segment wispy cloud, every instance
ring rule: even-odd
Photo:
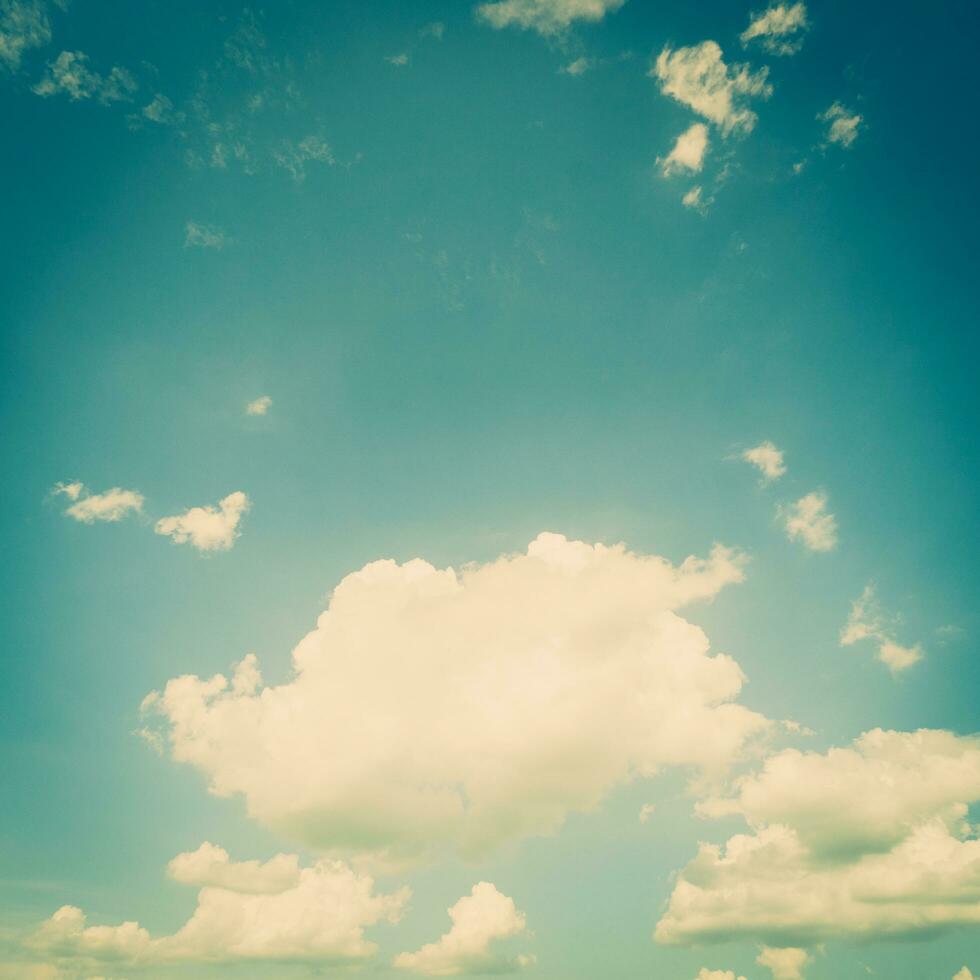
[[[224,230],[216,226],[204,224],[193,221],[187,221],[185,228],[185,235],[184,248],[208,248],[218,250],[223,249],[229,240]]]
[[[476,9],[477,17],[497,30],[513,26],[524,30],[531,29],[545,36],[551,36],[565,32],[574,21],[597,22],[608,13],[618,11],[624,4],[626,0],[499,0],[479,5]]]
[[[768,483],[780,478],[787,472],[783,452],[776,447],[771,441],[767,440],[742,452],[739,458],[755,466],[762,475],[763,483]]]
[[[833,143],[845,148],[850,148],[856,140],[863,123],[863,117],[835,101],[827,110],[817,116],[818,120],[828,123],[826,138],[828,144]]]
[[[924,654],[920,645],[904,646],[897,642],[879,607],[874,583],[869,583],[858,598],[852,604],[848,619],[841,631],[840,644],[847,647],[863,640],[873,640],[878,646],[877,658],[894,673],[905,670],[923,659]]]
[[[701,171],[709,145],[708,128],[704,123],[694,123],[678,137],[673,148],[666,158],[658,160],[663,176],[669,176],[676,172],[696,173]]]
[[[780,511],[786,533],[790,540],[798,540],[810,550],[824,552],[832,550],[836,547],[838,540],[838,526],[835,516],[827,510],[828,498],[824,491],[813,491]]]
[[[806,6],[802,1],[792,4],[781,3],[770,7],[763,12],[753,13],[749,25],[739,38],[744,46],[756,41],[769,53],[781,56],[796,54],[801,50],[809,25]]]
[[[40,0],[0,0],[0,65],[10,71],[15,71],[20,68],[24,54],[30,50],[42,47],[51,41],[52,34],[48,13],[48,4]]]
[[[65,511],[66,515],[81,523],[92,524],[96,522],[118,522],[130,513],[142,511],[144,497],[139,492],[115,487],[98,494],[91,494],[79,480],[66,483],[58,483],[52,493],[66,496],[72,503]]]
[[[55,61],[48,64],[46,73],[32,90],[44,98],[64,93],[73,101],[94,98],[104,105],[120,101],[131,101],[138,84],[133,76],[125,68],[113,67],[107,76],[102,76],[89,68],[89,57],[82,52],[62,51]]]

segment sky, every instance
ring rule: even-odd
[[[0,566],[0,979],[66,980],[516,975],[539,980],[969,980],[980,974],[979,445],[975,12],[968,4],[595,0],[183,2],[0,0],[2,335],[3,562]]]

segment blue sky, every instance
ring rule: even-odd
[[[833,980],[873,975],[912,980],[980,975],[980,745],[977,741],[977,345],[974,13],[961,4],[655,4],[639,0],[508,0],[498,3],[105,3],[0,0],[0,100],[9,133],[2,156],[2,440],[7,469],[0,623],[4,670],[0,694],[0,977],[68,978],[460,975],[510,971],[544,979]],[[222,674],[226,689],[167,683]],[[85,932],[136,920],[146,932]]]

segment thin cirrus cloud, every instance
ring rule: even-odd
[[[281,855],[263,865],[256,862],[233,863],[222,849],[207,844],[197,852],[177,856],[170,864],[171,876],[184,883],[200,885],[196,909],[175,934],[155,938],[135,920],[112,926],[90,926],[82,909],[64,905],[27,938],[24,945],[37,954],[52,956],[79,969],[107,964],[137,967],[200,963],[285,962],[328,962],[340,967],[364,962],[377,954],[377,945],[365,937],[364,929],[382,922],[398,922],[410,894],[407,887],[388,895],[375,892],[373,880],[339,862],[320,861],[302,869],[296,856]],[[269,873],[270,864],[283,865]]]
[[[92,524],[96,522],[118,522],[131,513],[141,512],[145,499],[139,492],[115,487],[98,494],[91,494],[79,480],[67,483],[60,483],[55,486],[53,493],[67,497],[72,503],[65,511],[66,515],[81,523]]]
[[[525,915],[516,908],[513,899],[501,893],[491,882],[480,882],[472,888],[471,893],[463,897],[447,910],[452,923],[451,929],[435,942],[424,945],[417,952],[401,953],[394,960],[394,967],[429,976],[450,976],[464,974],[494,974],[511,973],[534,962],[527,954],[509,956],[498,948],[499,942],[522,935],[526,930]]]
[[[230,550],[239,534],[238,527],[242,517],[249,510],[250,503],[245,492],[237,491],[223,498],[216,506],[193,507],[182,514],[165,517],[157,521],[155,528],[157,534],[171,537],[178,544],[186,543],[202,552]]]
[[[785,532],[791,541],[798,541],[811,551],[826,552],[833,550],[838,542],[838,526],[836,517],[827,510],[828,498],[824,491],[812,491],[788,506],[780,508],[780,514]]]
[[[678,137],[673,148],[666,158],[659,162],[663,176],[669,176],[677,172],[697,173],[701,171],[709,143],[708,128],[704,123],[694,123],[683,133]]]
[[[781,3],[770,7],[765,11],[753,14],[749,25],[739,38],[745,47],[754,41],[760,44],[764,50],[771,54],[782,56],[797,54],[802,48],[809,25],[806,6],[802,1],[792,4]]]
[[[835,101],[828,109],[818,115],[817,119],[827,124],[827,129],[825,137],[827,144],[835,144],[846,149],[852,146],[856,140],[863,123],[863,117]]]
[[[515,27],[526,30],[531,29],[546,37],[564,33],[575,21],[594,22],[602,20],[606,14],[619,10],[627,0],[498,0],[481,4],[476,9],[477,18],[496,29]]]
[[[927,937],[980,922],[976,867],[980,866],[980,840],[968,818],[969,807],[980,799],[980,739],[938,730],[907,732],[872,730],[845,747],[820,754],[786,750],[768,758],[761,772],[739,780],[732,798],[703,800],[698,811],[705,817],[743,816],[752,832],[731,837],[726,845],[702,844],[695,859],[678,876],[666,912],[655,928],[658,942],[681,945],[751,939],[776,947],[810,948],[832,939],[871,941],[882,939]]]
[[[185,233],[184,248],[206,248],[220,251],[228,244],[229,239],[224,230],[214,225],[203,224],[195,221],[188,221],[185,226]]]
[[[761,443],[742,452],[738,458],[756,467],[762,475],[762,482],[766,484],[774,481],[786,474],[787,470],[784,458],[784,453],[775,446],[771,441],[766,440]]]
[[[768,81],[768,69],[763,67],[754,72],[746,65],[729,65],[724,61],[721,48],[715,41],[708,40],[696,45],[674,49],[665,46],[648,74],[657,80],[662,92],[688,107],[718,127],[725,137],[733,133],[748,133],[754,128],[758,115],[746,105],[750,98],[769,99],[773,88]]]
[[[676,612],[691,602],[708,600],[743,577],[743,558],[718,545],[707,559],[690,558],[676,566],[662,558],[542,533],[521,553],[482,564],[440,570],[422,560],[373,562],[340,581],[315,629],[293,650],[293,676],[280,686],[264,686],[253,654],[241,661],[233,678],[180,676],[143,701],[150,739],[206,774],[216,795],[243,795],[252,818],[322,853],[354,856],[387,868],[421,863],[448,849],[476,858],[505,843],[555,833],[569,813],[593,809],[614,787],[672,765],[719,773],[740,756],[748,743],[771,729],[770,721],[736,702],[745,678],[736,662],[724,654],[709,655],[708,637]]]
[[[104,105],[121,101],[131,101],[138,85],[131,73],[124,68],[113,67],[106,77],[90,69],[88,56],[82,52],[62,51],[54,61],[48,64],[46,73],[32,90],[43,98],[65,93],[71,101],[94,98]]]
[[[904,671],[923,659],[924,654],[919,644],[908,647],[897,642],[887,624],[878,604],[875,583],[869,583],[852,605],[846,624],[841,631],[840,640],[841,646],[849,646],[865,640],[876,642],[878,659],[894,673]]]

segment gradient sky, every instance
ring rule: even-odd
[[[600,0],[509,0],[502,4],[288,0],[262,8],[232,3],[0,0],[0,104],[4,118],[2,252],[2,437],[6,470],[0,600],[0,978],[411,976],[394,958],[438,940],[451,925],[446,910],[483,881],[514,901],[512,929],[452,962],[452,973],[511,970],[542,980],[693,980],[696,976],[826,980],[948,980],[965,965],[980,975],[980,755],[978,714],[978,345],[975,9],[954,1],[918,6],[830,1],[782,6],[753,34],[764,5]],[[721,542],[745,556],[744,578],[678,611],[745,672],[735,702],[771,721],[707,776],[692,761],[611,781],[595,805],[566,804],[555,827],[514,834],[476,855],[447,850],[394,868],[326,844],[334,825],[318,811],[294,826],[251,811],[242,792],[208,793],[215,770],[181,763],[172,716],[147,740],[139,705],[174,677],[225,673],[253,651],[270,686],[294,684],[290,656],[345,577],[380,558],[460,568],[523,553],[542,531],[680,562]],[[896,899],[920,926],[873,925],[860,937],[828,919],[776,943],[766,923],[668,944],[651,938],[700,843],[827,820],[802,768],[789,795],[813,802],[807,814],[695,816],[694,808],[791,748],[813,761],[872,729],[945,731],[960,774],[924,802],[900,802],[942,764],[923,753],[865,779],[882,834],[856,855],[812,860],[828,876],[901,848],[922,826],[943,826],[963,862],[950,922],[916,884]],[[168,878],[167,862],[209,840],[241,862],[294,853],[309,867],[327,850],[372,876],[378,893],[412,889],[399,921],[365,926],[373,955],[203,953],[173,959],[45,938],[43,923],[64,905],[83,909],[90,927],[137,921],[155,937],[172,936],[195,911],[197,888]],[[495,669],[479,637],[506,634],[536,605],[514,573],[485,629],[468,619],[474,662]],[[392,639],[376,648],[378,676],[417,649],[398,645],[416,626],[380,598],[353,621]],[[428,665],[395,739],[422,753],[410,720],[440,716],[437,670]],[[720,76],[657,74],[672,54],[711,60],[710,40],[721,48]],[[810,962],[795,974],[757,963],[762,946],[805,948]],[[790,534],[799,501],[821,498],[832,522]],[[743,454],[771,441],[786,471],[769,479]],[[546,758],[552,737],[524,724],[521,760]],[[858,643],[840,643],[853,605],[871,584]],[[342,690],[356,718],[377,704],[371,684]],[[597,605],[593,652],[601,661],[615,615]],[[698,125],[707,149],[668,160],[678,138]],[[571,620],[596,594],[556,584]],[[629,593],[635,570],[625,557],[609,579],[610,594]],[[590,720],[600,741],[622,721],[617,709]],[[446,771],[465,781],[466,763],[447,753]],[[540,760],[517,772],[540,786]],[[131,491],[114,511],[104,492]],[[777,30],[797,7],[798,29]],[[623,715],[636,691],[623,680]]]

